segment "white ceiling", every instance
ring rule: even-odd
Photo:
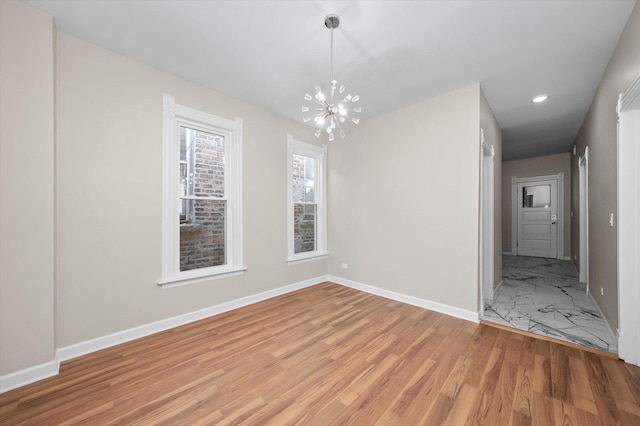
[[[479,81],[503,131],[504,160],[569,151],[589,107],[598,84],[636,1],[402,1],[325,1],[309,0],[255,1],[63,0],[27,0],[26,2],[53,15],[59,30],[252,103],[300,122],[302,96],[317,84],[328,81],[330,32],[324,26],[324,17],[330,13],[338,13],[342,22],[334,34],[335,56],[334,77],[354,94],[360,94],[364,120]],[[545,104],[534,104],[529,100],[538,93],[550,93],[550,99]]]

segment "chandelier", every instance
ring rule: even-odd
[[[319,138],[322,133],[326,131],[329,141],[333,141],[337,132],[343,139],[346,135],[342,127],[348,120],[357,125],[360,119],[355,116],[361,112],[361,107],[353,105],[359,101],[359,95],[351,95],[348,91],[345,96],[346,87],[343,85],[337,86],[338,82],[333,79],[333,30],[339,26],[340,20],[339,15],[331,14],[325,17],[324,25],[331,30],[330,71],[329,79],[330,85],[326,94],[319,85],[315,86],[313,96],[307,92],[304,96],[304,103],[301,109],[303,116],[303,121],[307,123],[313,120],[312,124],[316,129],[314,135]]]

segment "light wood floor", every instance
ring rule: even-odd
[[[0,395],[0,424],[56,425],[61,424],[120,425],[141,424],[184,425],[215,424],[263,424],[462,425],[467,424],[500,425],[534,424],[545,425],[640,425],[640,369],[612,358],[482,324],[475,324],[329,283],[325,283],[66,362],[58,376]]]

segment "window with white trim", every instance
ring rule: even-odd
[[[162,278],[159,284],[166,286],[179,285],[238,274],[244,271],[242,255],[242,194],[241,189],[242,119],[229,120],[176,104],[173,97],[165,94],[163,100],[163,219],[162,242]]]
[[[288,227],[288,251],[287,262],[301,261],[328,255],[326,246],[327,236],[326,191],[326,146],[320,147],[294,140],[292,135],[288,135],[287,175],[288,179],[287,185],[288,201],[287,209]]]

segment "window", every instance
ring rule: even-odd
[[[242,119],[228,120],[176,104],[172,96],[164,94],[163,103],[163,150],[163,192],[162,277],[160,284],[164,286],[180,285],[203,280],[239,274],[244,270],[242,256],[241,154],[242,150]]]
[[[549,208],[551,204],[551,185],[537,185],[533,186],[523,186],[523,208],[535,208],[542,207]]]
[[[326,256],[326,228],[326,148],[295,141],[292,136],[288,135],[288,262],[302,261]]]

